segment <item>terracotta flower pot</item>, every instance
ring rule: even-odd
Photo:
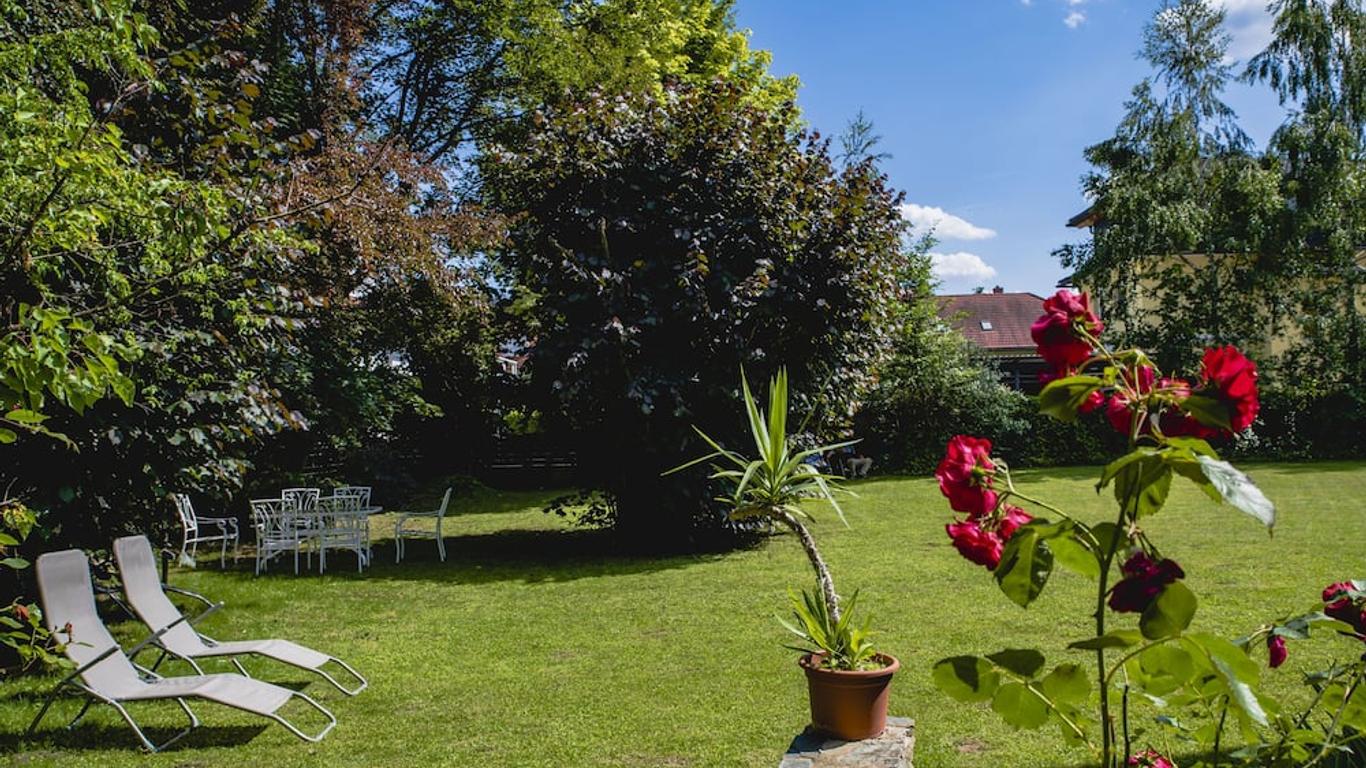
[[[815,729],[835,738],[851,741],[871,738],[880,734],[885,728],[891,678],[899,668],[899,660],[887,654],[879,654],[876,658],[887,665],[883,668],[865,671],[848,671],[824,669],[819,666],[821,655],[809,654],[799,659],[799,665],[804,669],[808,682],[812,724]]]

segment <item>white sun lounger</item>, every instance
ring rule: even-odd
[[[78,668],[56,685],[27,731],[31,735],[64,687],[76,688],[91,697],[68,727],[74,727],[95,702],[114,706],[149,752],[157,752],[189,734],[200,722],[186,702],[187,697],[205,699],[272,719],[303,740],[317,743],[337,724],[334,715],[306,695],[236,674],[221,674],[164,678],[135,665],[124,653],[98,616],[88,560],[80,549],[42,554],[36,562],[36,576],[46,625],[65,646],[65,654]],[[189,727],[161,744],[151,742],[123,705],[127,702],[174,699],[189,718]],[[301,699],[326,717],[329,722],[315,735],[307,735],[277,713],[293,698]],[[130,649],[133,655],[154,640],[181,625],[183,618]]]
[[[367,680],[350,666],[337,658],[286,640],[277,639],[217,642],[195,630],[166,595],[158,576],[152,547],[146,536],[136,535],[117,539],[114,543],[114,551],[129,608],[158,636],[154,643],[171,655],[185,660],[203,675],[195,660],[209,658],[229,658],[243,675],[248,674],[235,657],[242,655],[259,655],[318,674],[347,695],[355,695],[369,686]],[[334,663],[360,684],[349,690],[323,668],[329,663]],[[175,590],[214,606],[206,598],[184,590]]]

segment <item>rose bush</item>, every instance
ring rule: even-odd
[[[1009,649],[984,656],[955,656],[935,664],[934,681],[945,692],[962,701],[987,701],[1010,725],[1033,729],[1055,722],[1069,743],[1090,748],[1103,768],[1138,766],[1174,768],[1177,749],[1218,765],[1292,766],[1323,764],[1329,755],[1366,757],[1366,654],[1354,644],[1353,660],[1305,677],[1313,701],[1299,714],[1264,691],[1254,649],[1264,647],[1267,667],[1280,668],[1290,656],[1289,641],[1305,640],[1314,627],[1326,627],[1355,643],[1366,639],[1366,583],[1349,581],[1329,585],[1311,611],[1265,624],[1235,642],[1191,628],[1199,604],[1178,561],[1166,556],[1145,530],[1147,519],[1161,511],[1176,477],[1192,482],[1215,502],[1225,502],[1273,528],[1276,509],[1247,476],[1220,458],[1212,444],[1248,429],[1260,408],[1256,365],[1232,345],[1209,348],[1193,377],[1166,373],[1142,349],[1112,350],[1101,339],[1104,326],[1085,295],[1062,291],[1047,300],[1032,330],[1040,355],[1053,366],[1038,400],[1041,412],[1066,422],[1096,410],[1128,441],[1129,451],[1103,468],[1096,490],[1112,489],[1118,509],[1108,521],[1086,521],[1020,492],[988,438],[961,435],[952,439],[935,476],[956,517],[945,528],[954,547],[969,561],[989,569],[1006,597],[1025,608],[1039,597],[1057,564],[1094,581],[1094,635],[1071,642],[1067,650],[1091,656],[1092,673],[1070,660],[1049,668],[1044,654],[1034,649]],[[1020,504],[1041,510],[1032,517]]]

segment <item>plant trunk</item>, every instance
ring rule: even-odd
[[[794,516],[786,512],[779,512],[778,519],[796,533],[816,574],[817,580],[832,621],[838,623],[840,619],[839,598],[837,594],[829,571],[816,546],[814,539],[804,525]]]

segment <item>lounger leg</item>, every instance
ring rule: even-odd
[[[268,716],[280,724],[300,739],[313,743],[321,741],[335,726],[337,722],[332,713],[312,699],[304,694],[295,692],[293,696],[300,698],[325,716],[329,722],[318,734],[311,736],[304,733],[288,721],[277,714],[272,714]]]
[[[80,711],[66,727],[67,731],[73,729],[85,715],[96,701],[92,699],[88,699],[85,703]]]
[[[122,705],[115,701],[108,702],[117,709],[120,714],[130,726],[144,746],[150,752],[155,753],[163,750],[188,735],[199,725],[198,719],[182,699],[176,698],[177,702],[188,716],[190,723],[187,728],[158,746],[150,741],[136,722]]]
[[[436,539],[440,561],[444,563],[446,556],[443,533],[442,533],[440,521],[437,524]]]
[[[241,675],[250,678],[251,676],[237,658],[234,657],[230,659],[231,662]]]
[[[32,736],[36,730],[39,723],[47,713],[54,702],[61,686],[59,685],[50,692],[36,716],[30,725],[26,733],[27,736]]]
[[[349,690],[320,666],[312,669],[343,693],[349,696],[354,696],[368,687],[367,679],[349,665],[335,657],[329,657],[329,661],[336,664],[346,671],[349,675],[359,682],[359,686]]]

